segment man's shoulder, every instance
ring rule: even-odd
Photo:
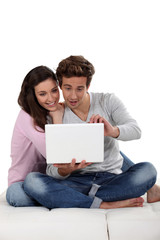
[[[91,92],[90,94],[92,101],[93,104],[97,102],[101,102],[101,103],[105,102],[105,103],[109,102],[109,101],[113,96],[114,98],[114,94],[112,93],[107,93],[99,92],[101,93],[97,92]]]
[[[109,96],[113,95],[113,93],[109,93],[99,92],[90,92],[90,96],[91,95],[94,97],[99,97],[97,98],[102,97],[111,97]]]

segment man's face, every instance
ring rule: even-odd
[[[74,109],[76,109],[83,104],[83,102],[85,98],[87,95],[87,91],[88,89],[86,85],[87,79],[86,77],[73,77],[69,78],[63,77],[62,80],[62,85],[61,87],[63,94],[64,99],[69,108]]]

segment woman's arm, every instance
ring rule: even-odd
[[[19,129],[20,132],[30,141],[41,154],[45,159],[46,157],[46,151],[45,138],[45,134],[44,130],[39,127],[35,126],[37,127],[34,126],[33,118],[28,114],[25,111],[21,110],[17,119],[15,127]]]

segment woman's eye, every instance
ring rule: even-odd
[[[53,94],[54,93],[58,91],[58,89],[52,89]]]

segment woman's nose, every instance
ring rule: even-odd
[[[52,102],[53,100],[53,96],[50,94],[48,94],[48,101]]]

